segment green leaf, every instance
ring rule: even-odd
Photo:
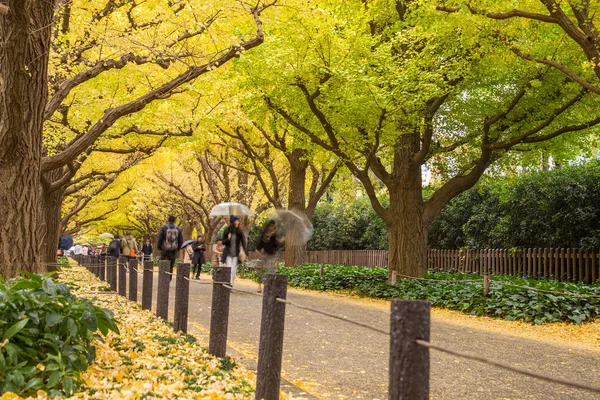
[[[61,322],[62,322],[63,318],[61,315],[54,313],[50,313],[46,314],[46,325],[50,327],[52,327]]]
[[[49,379],[48,380],[48,387],[51,388],[55,386],[61,381],[62,375],[61,371],[53,371],[50,375]]]
[[[13,325],[8,329],[5,331],[2,337],[3,340],[9,339],[11,338],[19,332],[25,327],[29,320],[29,318],[26,318]]]

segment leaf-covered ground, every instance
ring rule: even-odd
[[[96,292],[106,291],[106,285],[82,267],[63,269],[60,280],[72,285],[77,296],[92,298],[95,304],[113,311],[121,334],[109,333],[104,342],[97,342],[97,357],[90,367],[82,374],[88,389],[74,395],[71,399],[152,399],[156,398],[217,399],[242,399],[253,398],[255,375],[237,365],[229,358],[220,359],[210,356],[205,349],[195,342],[193,337],[174,333],[172,327],[157,318],[150,311],[142,310],[140,306],[114,294],[92,294]],[[21,398],[10,393],[4,393],[1,400]],[[36,399],[48,399],[46,392],[39,390]]]

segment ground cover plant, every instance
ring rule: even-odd
[[[0,334],[2,342],[0,346],[0,391],[28,395],[42,388],[49,396],[70,395],[84,383],[81,374],[96,357],[96,344],[102,340],[100,334],[105,335],[110,331],[118,332],[111,311],[94,305],[88,300],[75,297],[70,289],[66,284],[58,282],[49,276],[27,274],[27,276],[4,281],[0,279]]]
[[[428,280],[408,279],[399,279],[394,287],[388,282],[388,269],[333,265],[305,264],[299,267],[290,268],[280,267],[277,272],[288,275],[288,283],[290,287],[326,291],[341,291],[365,297],[388,299],[395,298],[426,300],[430,301],[432,305],[460,311],[474,315],[495,317],[510,320],[519,320],[539,324],[551,322],[570,321],[577,324],[597,318],[600,314],[600,284],[588,285],[545,280],[538,280],[502,275],[491,277],[490,296],[483,296],[483,283],[481,275],[431,272],[423,277]],[[525,286],[537,289],[568,294],[555,294],[513,287],[507,285]],[[247,270],[244,276],[251,279],[255,278],[254,270]],[[598,297],[579,297],[578,294],[588,294]],[[324,276],[320,277],[320,266]],[[465,280],[474,280],[474,282],[462,282]]]

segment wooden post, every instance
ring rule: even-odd
[[[138,268],[138,260],[134,258],[129,261],[129,300],[137,302],[138,286],[138,272],[136,271]]]
[[[584,264],[583,256],[583,252],[580,248],[577,252],[578,275],[577,283],[578,282],[583,282],[584,280],[584,273],[583,262]]]
[[[415,340],[430,341],[430,303],[425,301],[410,301],[394,299],[391,306],[391,323],[389,381],[389,400],[429,400],[429,380],[430,370],[429,349],[418,345]]]
[[[214,267],[213,284],[210,327],[209,348],[209,354],[219,357],[224,357],[226,354],[228,325],[228,321],[230,297],[230,290],[222,285],[230,283],[231,267]]]
[[[320,279],[323,279],[324,268],[323,265],[320,265],[319,270],[319,275]]]
[[[106,255],[102,254],[99,257],[100,268],[99,269],[99,277],[102,281],[106,281]]]
[[[392,271],[391,276],[391,284],[392,286],[396,286],[397,280],[397,276],[396,271]]]
[[[278,400],[280,391],[281,367],[282,359],[285,313],[285,304],[277,301],[276,298],[285,299],[287,292],[287,275],[266,274],[265,279],[261,323],[257,374],[256,399],[265,400]]]
[[[112,291],[116,291],[117,289],[117,258],[112,256],[108,256],[110,257],[107,257],[107,280],[110,286]]]
[[[571,249],[567,248],[566,251],[566,280],[567,282],[571,281]]]
[[[190,266],[189,262],[184,264],[179,264],[177,270],[176,281],[174,315],[174,331],[178,333],[180,331],[187,335],[188,310],[189,306],[189,282],[188,278],[190,270]]]
[[[126,297],[127,285],[127,272],[126,270],[127,258],[122,256],[119,258],[118,279],[118,294],[122,296]]]
[[[161,260],[159,263],[158,288],[157,293],[156,316],[168,321],[169,287],[170,289],[170,276],[165,272],[170,272],[170,260]]]
[[[598,279],[597,271],[597,264],[596,262],[598,254],[598,250],[596,249],[592,249],[592,284],[595,284],[597,279]]]
[[[151,310],[152,306],[153,280],[153,273],[154,263],[151,261],[143,261],[143,277],[142,300],[142,309],[147,310]]]
[[[483,295],[487,297],[489,294],[490,276],[487,272],[484,276],[483,285]]]

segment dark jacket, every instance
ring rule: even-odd
[[[67,250],[69,250],[72,246],[73,248],[73,241],[72,237],[68,234],[65,234],[60,241],[60,249]]]
[[[142,253],[147,256],[151,256],[153,253],[153,249],[151,244],[144,244],[142,247]]]
[[[246,254],[248,254],[247,249],[246,243],[246,239],[241,228],[238,227],[235,232],[237,236],[236,247],[234,250],[235,257],[238,257],[240,252],[240,248],[241,246]],[[225,257],[230,256],[231,242],[229,238],[229,233],[233,232],[234,226],[230,225],[225,228],[223,235],[223,244],[225,245],[225,249],[223,255],[224,259]]]
[[[159,233],[157,240],[157,245],[159,250],[164,251],[163,247],[166,236],[167,229],[172,229],[176,228],[178,231],[178,244],[177,248],[180,249],[183,243],[183,237],[182,230],[178,226],[173,223],[170,223],[163,225],[160,230]]]
[[[193,252],[191,262],[195,265],[201,265],[205,264],[205,252],[206,248],[204,242],[200,242],[196,241],[191,244]]]
[[[272,235],[269,239],[265,241],[262,236],[260,237],[256,246],[256,250],[261,251],[259,250],[264,250],[265,253],[269,255],[274,255],[277,251],[279,249],[280,243],[277,239],[277,235]]]
[[[118,258],[120,254],[121,248],[121,239],[113,239],[109,245],[108,247],[107,254],[109,256],[116,257]]]

